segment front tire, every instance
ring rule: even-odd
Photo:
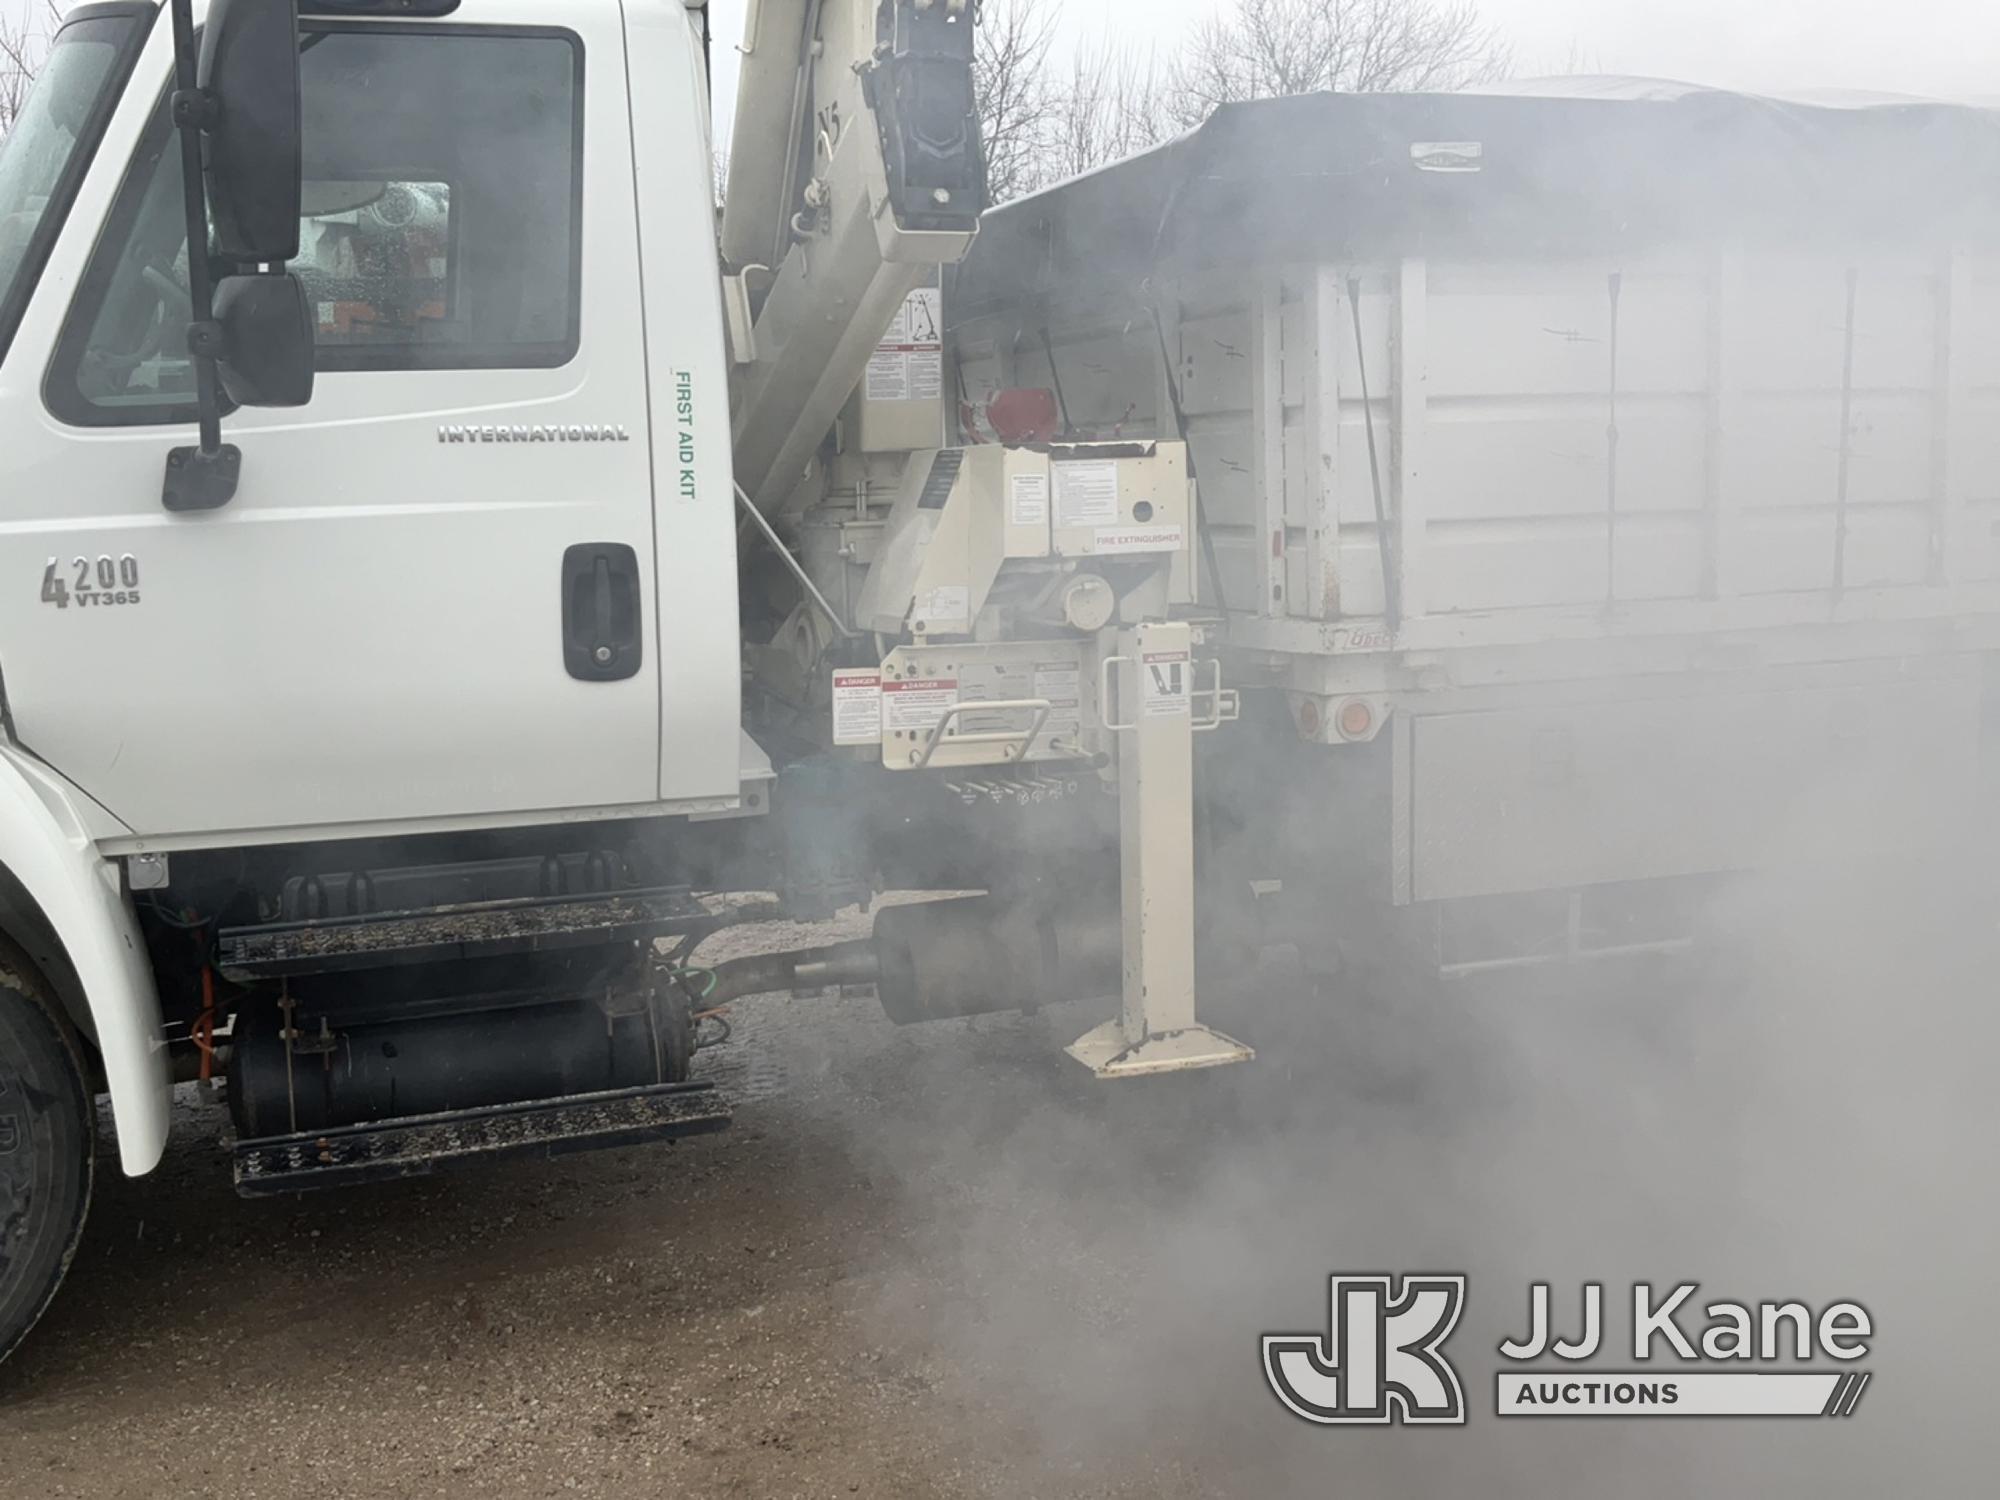
[[[0,965],[0,1361],[14,1350],[50,1303],[79,1243],[91,1194],[94,1157],[95,1107],[76,1041],[40,988]]]

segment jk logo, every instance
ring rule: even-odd
[[[1465,1424],[1466,1412],[1458,1374],[1440,1351],[1463,1311],[1467,1279],[1461,1275],[1410,1275],[1402,1277],[1400,1294],[1392,1298],[1392,1276],[1335,1274],[1331,1279],[1330,1335],[1270,1334],[1262,1339],[1265,1376],[1279,1400],[1296,1415],[1315,1424]]]

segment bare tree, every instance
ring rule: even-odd
[[[1526,61],[1517,76],[1524,77],[1578,77],[1604,74],[1605,70],[1599,54],[1584,49],[1579,39],[1572,37],[1565,51],[1559,55],[1547,55]]]
[[[22,107],[34,75],[31,47],[23,28],[11,21],[0,17],[0,137],[4,137],[10,130]]]
[[[1511,67],[1512,51],[1480,17],[1475,0],[1233,0],[1230,9],[1199,24],[1181,47],[1164,56],[1149,46],[1106,35],[1065,50],[1050,0],[983,0],[975,67],[992,202],[1002,202],[1146,149],[1204,121],[1217,105],[1265,97],[1316,92],[1448,90],[1499,76]]]
[[[55,0],[42,0],[42,4],[20,22],[0,16],[0,137],[8,133],[25,103],[28,92],[46,54],[49,43],[61,21],[61,12]]]
[[[1046,0],[985,0],[981,13],[975,68],[991,201],[1004,202],[1156,144],[1174,130],[1174,116],[1164,108],[1169,80],[1157,54],[1105,37],[1078,45],[1065,59],[1058,56],[1058,10]]]
[[[1324,91],[1379,92],[1451,90],[1501,75],[1511,66],[1512,51],[1481,18],[1474,0],[1237,0],[1233,15],[1212,18],[1198,26],[1175,60],[1172,106],[1183,124],[1196,124],[1218,105],[1249,99]]]
[[[1049,56],[1056,37],[1055,9],[1043,0],[983,0],[975,48],[974,79],[983,139],[990,202],[1003,202],[1044,185],[1049,176],[1049,156],[1058,104],[1056,81]]]
[[[1077,47],[1068,74],[1054,101],[1050,162],[1052,177],[1057,180],[1080,174],[1154,146],[1176,133],[1180,121],[1171,107],[1171,80],[1156,51],[1113,41],[1108,37]]]

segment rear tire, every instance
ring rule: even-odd
[[[76,1041],[47,998],[15,971],[0,966],[0,1360],[4,1360],[28,1333],[51,1301],[80,1241],[92,1188],[95,1122],[94,1103]]]

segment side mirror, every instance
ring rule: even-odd
[[[213,297],[213,321],[219,327],[221,347],[216,356],[220,384],[232,401],[243,407],[297,407],[310,402],[314,381],[314,332],[307,295],[297,276],[289,273],[227,276],[218,282]]]
[[[296,0],[213,0],[202,35],[197,80],[213,104],[204,126],[208,151],[205,175],[216,247],[222,258],[240,263],[282,263],[297,255],[302,186],[300,66]]]
[[[206,511],[226,504],[234,497],[241,468],[241,451],[222,441],[218,385],[229,379],[231,394],[245,404],[294,405],[310,397],[312,329],[304,320],[304,291],[287,275],[241,278],[274,284],[226,290],[227,311],[216,294],[210,235],[224,263],[280,265],[297,254],[302,185],[300,60],[295,0],[213,0],[198,43],[191,0],[168,0],[174,47],[174,86],[169,101],[180,144],[188,254],[189,348],[194,363],[198,445],[168,452],[160,502],[170,512]]]

